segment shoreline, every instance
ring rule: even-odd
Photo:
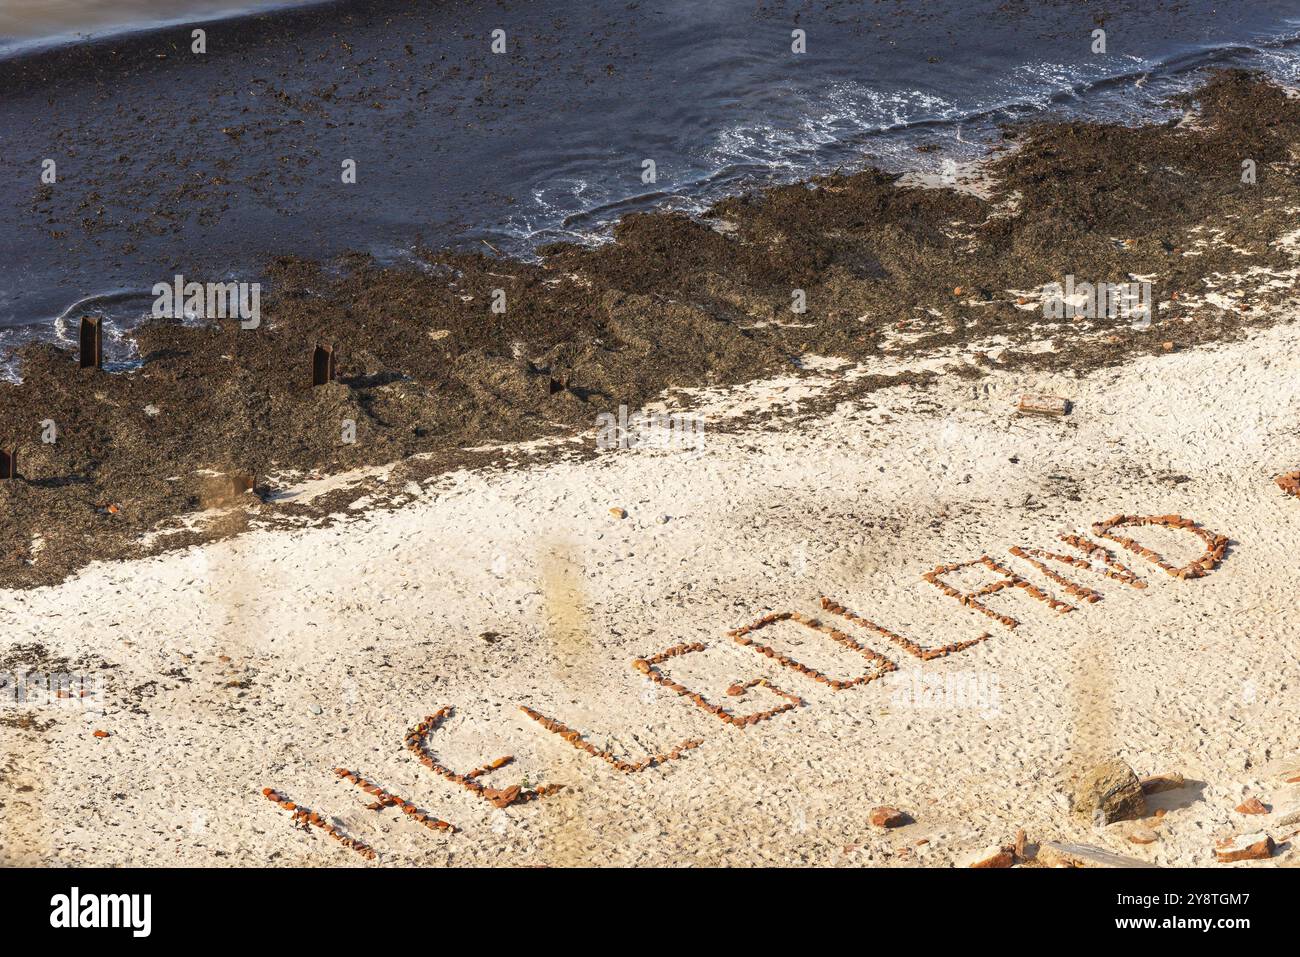
[[[872,168],[724,200],[698,220],[672,213],[629,215],[606,246],[544,246],[539,262],[423,250],[424,270],[384,268],[352,256],[341,271],[290,258],[273,265],[277,285],[258,330],[155,320],[135,332],[143,365],[129,375],[77,369],[75,351],[39,343],[21,351],[24,381],[0,385],[0,414],[20,452],[20,482],[0,483],[13,515],[14,548],[0,559],[0,585],[50,585],[94,559],[132,557],[214,540],[255,525],[324,520],[349,504],[347,490],[303,506],[276,500],[301,477],[400,462],[417,477],[503,458],[493,446],[581,435],[621,406],[637,409],[674,389],[737,384],[799,369],[800,357],[823,356],[859,363],[877,358],[967,354],[958,374],[973,381],[996,369],[1084,371],[1126,359],[1236,337],[1290,299],[1297,275],[1288,208],[1300,208],[1294,149],[1300,142],[1300,103],[1269,82],[1231,71],[1206,81],[1197,123],[1133,128],[1073,123],[1030,126],[1007,134],[1018,147],[991,161],[989,199],[962,189],[907,187]],[[1149,329],[1118,320],[1045,319],[1035,289],[1077,274],[1080,280],[1121,283],[1150,276],[1158,310]],[[226,501],[240,476],[254,476],[259,493],[217,526],[193,527],[194,516]],[[339,381],[310,388],[310,349],[320,341],[339,346]],[[865,378],[858,391],[928,379],[929,370]],[[1259,184],[1240,182],[1241,156],[1256,162]],[[57,424],[58,442],[35,444],[48,420]],[[807,313],[790,313],[795,290],[803,292]],[[340,439],[349,421],[356,441]]]

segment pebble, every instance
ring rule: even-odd
[[[1268,809],[1257,797],[1249,797],[1234,809],[1239,813],[1256,815],[1269,813]]]
[[[897,827],[907,824],[911,819],[907,814],[895,808],[888,806],[877,806],[870,811],[869,818],[871,824],[878,827],[891,828]]]

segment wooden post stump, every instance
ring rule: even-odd
[[[333,346],[317,344],[313,354],[313,387],[324,385],[332,381],[336,374],[336,354]]]
[[[102,326],[100,317],[85,316],[81,318],[79,335],[80,349],[80,368],[102,368]]]

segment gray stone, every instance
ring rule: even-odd
[[[1147,809],[1142,787],[1132,769],[1122,760],[1114,759],[1093,769],[1078,782],[1073,791],[1072,810],[1096,823],[1104,825],[1145,816]]]
[[[1091,845],[1048,842],[1039,847],[1036,859],[1040,863],[1048,866],[1122,868],[1149,868],[1155,866],[1148,862],[1118,854]]]

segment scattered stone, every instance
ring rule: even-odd
[[[1172,352],[1175,348],[1174,342],[1170,341],[1166,341],[1162,343],[1162,349],[1167,352]]]
[[[662,525],[667,524],[670,520],[670,515],[662,514],[657,517],[657,522]]]
[[[481,792],[484,797],[497,808],[502,809],[511,805],[518,799],[522,792],[521,786],[515,785],[505,789],[490,789],[486,788]]]
[[[1132,843],[1140,845],[1146,845],[1154,843],[1159,839],[1159,835],[1152,829],[1145,827],[1137,827],[1128,836],[1128,840]]]
[[[1274,849],[1274,843],[1269,834],[1262,832],[1241,835],[1219,842],[1214,851],[1217,861],[1224,863],[1246,860],[1267,859],[1271,857]]]
[[[143,410],[146,415],[153,417],[160,414],[160,409],[154,404],[150,403],[145,406]]]
[[[483,642],[490,644],[494,644],[500,640],[503,636],[499,633],[492,631],[485,631],[478,636]]]
[[[1142,787],[1131,768],[1122,760],[1114,759],[1095,768],[1081,779],[1074,789],[1072,807],[1073,811],[1103,825],[1125,820],[1141,818],[1146,815],[1147,809]]]
[[[1257,798],[1252,796],[1248,798],[1234,809],[1238,812],[1244,814],[1256,815],[1269,813],[1269,809]]]
[[[1015,863],[1012,853],[997,845],[993,845],[967,855],[962,861],[960,866],[967,868],[1009,868]]]
[[[610,514],[616,518],[620,519],[624,519],[628,516],[626,510],[620,507],[613,507],[609,509]]]
[[[321,706],[317,703],[313,703],[308,706],[308,710],[314,715],[321,715],[323,710]]]
[[[109,732],[102,730],[95,730],[92,735],[97,738],[106,738],[110,736]]]
[[[910,816],[895,808],[888,806],[877,806],[870,811],[869,818],[872,825],[885,828],[893,828],[905,825],[911,821]]]
[[[1172,773],[1153,775],[1145,777],[1140,780],[1140,785],[1144,794],[1152,794],[1170,790],[1185,788],[1185,778],[1181,773],[1173,772]]]
[[[1018,405],[1018,409],[1021,413],[1057,416],[1064,416],[1069,414],[1072,408],[1070,400],[1061,397],[1045,394],[1028,393],[1022,396]]]
[[[1065,867],[1148,868],[1152,866],[1149,862],[1110,852],[1090,845],[1049,842],[1040,847],[1037,856],[1038,861],[1048,866]]]

